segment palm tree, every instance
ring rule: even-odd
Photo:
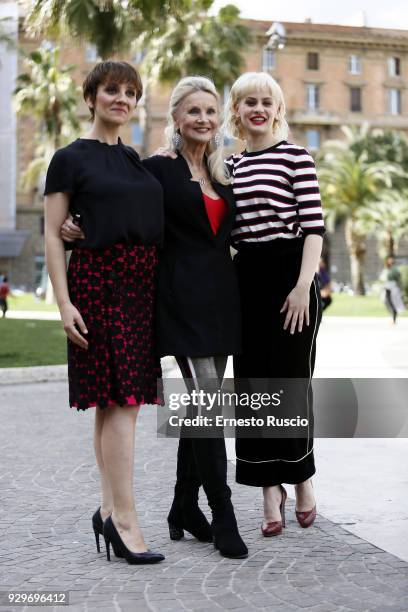
[[[345,235],[347,247],[350,257],[352,285],[354,292],[359,295],[365,295],[364,272],[364,264],[367,236],[369,232],[361,214],[368,209],[378,198],[379,191],[385,188],[392,188],[392,176],[400,176],[404,174],[398,165],[387,162],[380,162],[368,163],[366,151],[358,155],[350,147],[348,142],[340,141],[327,141],[322,151],[319,175],[325,206],[329,230],[338,220],[345,220]]]
[[[400,191],[394,189],[381,192],[378,200],[370,204],[367,209],[362,211],[361,217],[361,221],[369,232],[375,233],[378,238],[379,252],[380,259],[384,259],[387,255],[395,256],[399,242],[404,236],[408,236],[408,191]]]
[[[242,56],[238,51],[246,46],[250,39],[249,30],[239,22],[239,9],[232,5],[228,5],[221,9],[217,15],[208,15],[205,8],[211,3],[201,0],[194,0],[190,11],[185,14],[182,21],[173,19],[163,34],[152,39],[144,61],[149,67],[150,73],[162,83],[171,83],[188,74],[198,74],[212,78],[216,86],[220,88],[234,80],[240,73],[242,66]],[[149,43],[148,36],[145,42]]]
[[[74,67],[70,66],[59,67],[59,48],[44,42],[41,47],[28,55],[25,61],[28,71],[19,75],[17,79],[17,87],[14,93],[14,99],[17,113],[37,118],[40,122],[42,137],[53,144],[55,150],[61,146],[61,138],[67,129],[77,131],[79,127],[76,111],[77,107],[79,87],[75,86],[70,75]]]
[[[151,121],[149,98],[152,84],[156,81],[172,82],[186,74],[203,74],[211,77],[220,88],[228,84],[237,77],[244,62],[243,51],[249,40],[249,30],[239,22],[239,11],[233,4],[222,8],[217,15],[209,16],[208,11],[215,0],[112,0],[103,2],[95,0],[35,0],[26,22],[28,31],[34,34],[44,33],[56,37],[66,33],[79,40],[85,40],[95,45],[99,56],[104,59],[116,53],[143,51],[142,71],[144,83],[144,96],[141,108],[144,119],[144,131],[143,154],[150,152],[150,141]]]
[[[168,17],[181,18],[184,12],[189,9],[192,0],[64,0],[34,0],[27,16],[25,25],[28,33],[34,35],[45,35],[55,39],[68,33],[72,38],[82,41],[88,41],[95,44],[99,57],[106,58],[115,53],[122,53],[129,50],[129,46],[134,39],[148,31],[152,33],[159,31],[165,26]]]
[[[16,110],[19,114],[36,118],[40,126],[34,158],[28,166],[22,176],[22,184],[24,188],[38,187],[44,177],[46,169],[54,151],[61,147],[63,143],[72,139],[72,134],[78,132],[79,126],[77,115],[78,88],[74,84],[70,76],[73,66],[59,67],[59,50],[45,43],[39,49],[29,54],[25,61],[27,72],[20,74],[17,79],[17,87],[14,93],[14,99]],[[46,301],[50,304],[53,300],[52,287],[48,278]]]
[[[247,27],[241,24],[239,18],[239,10],[231,4],[221,8],[218,14],[211,16],[206,13],[212,2],[207,0],[193,0],[190,11],[186,12],[182,20],[171,18],[165,31],[152,37],[148,34],[139,38],[139,45],[145,52],[141,67],[144,75],[145,91],[143,108],[145,112],[143,154],[150,153],[150,118],[148,110],[151,86],[156,82],[171,84],[189,74],[206,76],[212,79],[219,90],[232,83],[240,74],[244,61],[242,51],[250,41],[250,33]]]

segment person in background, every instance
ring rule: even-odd
[[[327,267],[326,262],[322,256],[319,262],[318,277],[318,281],[319,285],[322,304],[322,311],[329,307],[332,302],[331,292],[332,294],[331,286],[331,282],[329,272]]]
[[[2,318],[6,318],[6,313],[8,310],[8,304],[7,297],[8,297],[10,293],[10,289],[7,276],[3,276],[2,280],[0,282],[0,309],[2,312]]]
[[[401,290],[401,275],[399,270],[395,263],[394,256],[388,256],[385,261],[385,266],[380,276],[380,279],[383,283],[383,289],[382,298],[387,309],[390,313],[394,324],[396,324],[398,313],[406,309],[403,302]]]

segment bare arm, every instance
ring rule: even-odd
[[[79,333],[76,326],[85,334],[87,333],[86,327],[79,312],[71,303],[68,291],[65,250],[63,243],[60,237],[60,228],[68,213],[69,207],[69,200],[67,194],[63,193],[53,193],[45,197],[45,251],[47,267],[54,290],[63,325],[68,338],[83,348],[88,348],[88,343],[84,337]]]
[[[303,248],[301,268],[296,286],[287,297],[280,312],[287,312],[286,318],[284,324],[285,331],[290,323],[290,333],[293,334],[298,324],[298,332],[302,331],[304,321],[308,326],[310,321],[309,314],[309,292],[321,254],[323,238],[319,235],[315,234],[310,234],[306,236]]]

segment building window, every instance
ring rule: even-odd
[[[262,70],[265,71],[269,71],[274,69],[275,67],[275,53],[273,49],[271,49],[263,48],[262,57]]]
[[[349,56],[349,60],[348,69],[350,74],[356,75],[361,74],[361,59],[359,56],[355,55],[351,55]]]
[[[137,145],[142,145],[143,143],[143,131],[139,123],[133,123],[132,126],[132,144]]]
[[[98,57],[96,45],[92,44],[87,44],[85,48],[85,61],[90,63],[98,61],[99,57]]]
[[[401,65],[400,58],[398,57],[391,57],[389,58],[388,59],[388,68],[389,76],[400,76],[401,72]]]
[[[319,54],[315,52],[309,52],[307,55],[307,66],[308,70],[318,70],[319,68]]]
[[[307,84],[306,88],[307,110],[317,110],[319,107],[319,86],[315,84]]]
[[[361,88],[359,87],[351,87],[350,90],[350,110],[353,112],[361,112],[362,110],[361,92]]]
[[[388,112],[392,115],[401,115],[401,91],[398,89],[388,89]]]
[[[320,133],[318,130],[314,129],[309,129],[311,130],[307,130],[306,134],[307,140],[307,148],[312,151],[315,151],[319,149],[320,145]]]

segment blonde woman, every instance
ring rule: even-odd
[[[310,381],[314,370],[316,338],[321,318],[321,302],[315,275],[321,252],[324,227],[319,191],[313,159],[304,148],[287,141],[288,127],[285,118],[285,106],[282,90],[268,73],[245,73],[233,84],[226,110],[226,128],[232,136],[246,141],[245,150],[228,158],[227,163],[233,182],[237,213],[232,235],[234,245],[238,252],[234,260],[239,282],[242,318],[242,354],[234,357],[234,374],[237,379],[268,378],[296,378],[305,381],[309,421],[312,421],[312,402]],[[263,536],[279,535],[285,525],[284,507],[287,494],[281,483],[294,483],[296,494],[296,516],[301,527],[309,527],[316,517],[316,506],[310,478],[315,472],[312,427],[305,438],[270,438],[256,439],[236,437],[236,478],[239,483],[263,488],[264,506]]]
[[[165,232],[164,246],[161,253],[158,278],[157,339],[158,351],[161,356],[174,355],[188,385],[197,388],[200,380],[223,380],[228,355],[240,352],[240,325],[238,285],[229,250],[230,237],[235,217],[235,203],[230,180],[225,168],[219,132],[220,116],[220,101],[214,85],[209,79],[201,77],[185,77],[177,84],[172,93],[169,106],[168,147],[174,152],[172,157],[154,156],[143,161],[144,165],[160,182],[164,192]],[[212,541],[223,557],[246,558],[248,550],[239,533],[227,480],[227,461],[224,437],[192,439],[181,437],[178,450],[177,477],[174,499],[168,518],[171,539],[180,540],[185,529],[202,541]],[[212,512],[211,526],[198,506],[198,491],[202,483]],[[71,238],[75,231],[68,223],[64,237]]]

